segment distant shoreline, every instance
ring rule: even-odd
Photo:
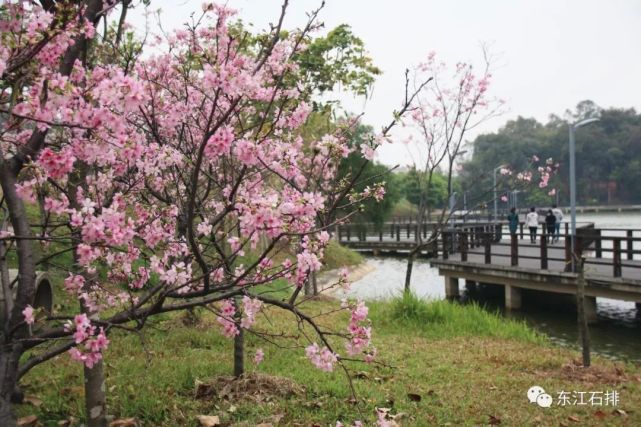
[[[338,268],[325,271],[319,274],[317,278],[317,284],[320,292],[328,291],[328,295],[333,295],[341,288],[337,286],[333,286],[338,282],[339,275],[342,268]],[[356,266],[348,267],[343,267],[348,269],[349,273],[347,279],[351,284],[363,278],[372,272],[376,270],[375,266],[367,260],[365,260]]]

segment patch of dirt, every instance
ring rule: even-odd
[[[287,398],[304,395],[305,389],[288,378],[272,376],[258,373],[254,373],[238,378],[231,376],[219,376],[205,382],[196,381],[195,399],[199,399],[237,401],[268,402],[278,398]]]
[[[581,361],[577,360],[572,360],[572,361],[561,366],[558,377],[572,381],[578,381],[590,383],[600,383],[617,384],[628,381],[630,379],[622,367],[615,366],[609,366],[593,365],[588,368],[584,368]]]
[[[330,295],[320,293],[317,295],[303,296],[299,297],[299,302],[308,301],[330,302],[336,302],[337,300],[336,298]]]

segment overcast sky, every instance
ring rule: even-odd
[[[633,107],[641,112],[641,0],[327,0],[320,17],[328,30],[342,23],[350,24],[355,34],[363,40],[375,63],[383,72],[375,84],[373,95],[370,99],[349,99],[343,94],[343,104],[354,113],[365,112],[364,121],[378,129],[391,120],[391,113],[401,102],[403,95],[403,71],[423,60],[429,51],[435,51],[448,62],[480,62],[480,43],[490,43],[492,52],[496,57],[492,94],[507,101],[509,112],[484,124],[475,132],[488,132],[496,130],[508,120],[519,116],[532,117],[545,122],[550,113],[562,114],[567,108],[572,108],[581,100],[590,99],[603,107]],[[244,21],[254,23],[255,28],[265,28],[278,17],[281,0],[228,0],[229,6],[239,10],[239,15]],[[161,21],[165,29],[178,28],[194,10],[200,12],[202,0],[152,0],[152,9],[162,8]],[[284,27],[297,27],[306,23],[306,12],[319,6],[321,0],[291,0]],[[379,147],[378,160],[388,164],[407,164],[413,162],[405,146],[400,144]],[[143,21],[139,10],[129,23],[142,26]]]

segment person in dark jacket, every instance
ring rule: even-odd
[[[547,212],[545,219],[545,220],[547,232],[547,239],[548,243],[553,243],[556,232],[556,217],[551,209]]]
[[[519,224],[519,220],[518,215],[515,208],[513,206],[510,210],[510,212],[507,217],[509,228],[510,233],[511,235],[515,235],[517,233],[517,229]]]

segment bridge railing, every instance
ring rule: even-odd
[[[503,224],[498,223],[478,222],[456,222],[445,226],[441,223],[425,223],[421,225],[408,223],[401,224],[397,223],[387,224],[380,226],[370,223],[342,224],[337,227],[338,240],[342,242],[358,241],[363,242],[417,242],[420,235],[424,241],[435,233],[439,234],[443,228],[447,229],[464,230],[469,232],[473,235],[479,235],[483,233],[491,232],[496,233],[497,239],[500,239]]]
[[[622,277],[623,268],[636,269],[641,269],[641,264],[633,262],[641,260],[641,230],[637,229],[620,229],[605,228],[591,230],[581,236],[584,240],[588,239],[594,243],[589,248],[591,257],[589,258],[590,264],[599,265],[612,265],[612,271],[613,277]]]
[[[461,261],[468,261],[471,254],[477,256],[482,255],[482,263],[508,265],[505,259],[509,259],[509,266],[519,266],[522,261],[531,260],[536,262],[527,262],[528,266],[548,270],[551,263],[557,262],[564,271],[572,271],[572,239],[567,234],[562,246],[551,245],[551,236],[543,230],[536,235],[537,243],[536,251],[532,251],[533,245],[520,242],[519,233],[513,235],[507,234],[508,239],[497,241],[497,236],[502,236],[502,230],[497,230],[472,234],[469,230],[459,229],[443,230],[439,254],[445,260],[453,253],[459,253]],[[602,272],[612,277],[622,277],[623,268],[641,272],[641,263],[635,261],[641,260],[641,230],[633,229],[599,229],[589,222],[578,226],[575,242],[575,257],[585,256],[585,265],[598,267],[597,271]]]
[[[479,222],[492,222],[493,214],[486,211],[470,211],[465,214],[461,214],[457,212],[452,213],[452,219],[458,222],[464,223]],[[402,225],[407,224],[415,224],[419,221],[417,215],[407,215],[403,216],[394,216],[388,219],[384,224],[398,224]],[[423,222],[430,223],[435,223],[442,215],[442,211],[438,209],[433,211],[428,215],[426,215]],[[501,212],[500,218],[504,218],[506,214]]]

